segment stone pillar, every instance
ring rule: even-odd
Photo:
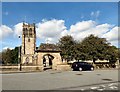
[[[43,62],[43,57],[42,53],[39,52],[38,54],[37,65],[37,66],[41,68],[42,71],[44,69]]]

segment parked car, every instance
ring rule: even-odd
[[[86,62],[74,62],[72,65],[72,69],[75,70],[83,71],[88,70],[92,70],[93,71],[94,70],[94,66]]]

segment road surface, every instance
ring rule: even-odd
[[[100,90],[98,91],[107,90],[118,90],[118,83],[119,85],[118,78],[118,70],[97,70],[93,71],[81,71],[83,72],[77,71],[46,71],[42,72],[24,73],[18,73],[2,74],[2,90]]]

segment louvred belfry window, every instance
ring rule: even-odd
[[[32,28],[30,28],[29,31],[29,36],[32,37]]]
[[[29,29],[25,28],[25,37],[28,37],[28,30]]]

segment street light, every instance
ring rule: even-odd
[[[18,50],[19,50],[18,53],[18,64],[20,64],[20,72],[22,70],[21,63],[21,49],[19,45]],[[19,39],[20,42],[20,36],[18,37]]]

